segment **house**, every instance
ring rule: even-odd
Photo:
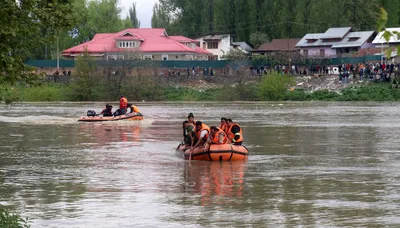
[[[372,43],[375,33],[374,31],[352,32],[352,27],[342,27],[338,28],[330,28],[324,33],[319,33],[307,34],[294,46],[300,50],[300,54],[305,57],[310,58],[330,58],[346,56],[359,51],[362,49],[367,48],[373,47]]]
[[[250,54],[254,51],[253,47],[246,42],[232,42],[231,44],[231,48],[236,48],[240,50],[244,53],[246,54]]]
[[[253,51],[253,55],[263,55],[280,53],[285,52],[285,53],[289,51],[292,52],[296,52],[299,50],[294,46],[302,39],[296,38],[294,39],[274,39],[270,42],[265,43],[263,44],[257,49]]]
[[[376,48],[380,48],[383,47],[383,48],[387,47],[391,47],[400,45],[400,37],[394,33],[400,33],[400,28],[386,28],[385,31],[379,32],[375,38],[372,42],[373,44]],[[385,32],[389,32],[389,33],[393,34],[387,42],[385,38],[384,39],[384,34]]]
[[[62,54],[66,59],[75,59],[86,51],[92,56],[96,57],[96,59],[113,60],[121,59],[126,60],[130,59],[135,60],[141,59],[152,60],[207,60],[211,53],[197,46],[197,41],[181,36],[169,36],[164,28],[130,28],[119,32],[113,33],[99,33],[94,36],[92,40],[81,44],[63,51]]]
[[[227,34],[223,34],[219,35],[208,35],[197,38],[196,39],[199,43],[198,42],[199,47],[200,47],[205,50],[212,53],[212,55],[209,59],[216,60],[221,60],[223,55],[227,54],[231,49],[231,44],[232,40],[231,39],[231,35]]]

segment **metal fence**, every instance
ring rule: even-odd
[[[216,68],[214,69],[230,67],[235,68],[242,66],[269,66],[277,64],[277,62],[265,59],[251,59],[253,60],[239,61],[217,60],[202,61],[192,60],[181,60],[159,61],[153,60],[143,61],[121,60],[114,60],[110,61],[100,60],[95,61],[98,66],[109,67],[120,67],[122,66],[126,67],[165,68],[191,68],[195,67],[206,68]],[[346,57],[323,59],[306,59],[299,61],[293,60],[292,64],[300,66],[321,65],[337,65],[345,63],[357,64],[372,61],[380,61],[381,57],[380,55],[369,55],[371,56],[357,57]],[[57,60],[28,60],[25,64],[39,68],[53,68],[57,67]],[[59,64],[60,68],[74,68],[76,61],[74,60],[59,60]],[[283,62],[279,64],[287,64]]]

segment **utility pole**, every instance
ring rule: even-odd
[[[59,71],[59,40],[58,31],[57,33],[57,51],[56,49],[57,54],[56,52],[57,58],[57,71]]]

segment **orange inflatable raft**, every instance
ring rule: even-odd
[[[105,121],[109,121],[128,120],[142,120],[145,118],[141,115],[138,115],[134,113],[126,113],[128,114],[117,116],[106,117],[100,116],[83,116],[78,119],[78,121],[87,122],[93,122]]]
[[[220,144],[212,144],[206,152],[204,147],[200,147],[196,148],[192,151],[191,160],[196,160],[217,161],[242,161],[248,159],[248,151],[246,147],[242,145]],[[179,151],[184,154],[184,158],[188,161],[190,154],[190,150],[184,144],[180,144],[177,149]]]

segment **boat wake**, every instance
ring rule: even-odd
[[[67,124],[74,124],[77,122],[76,119],[68,117],[63,117],[44,115],[40,115],[38,116],[24,116],[14,117],[4,116],[0,116],[0,122],[11,123],[31,124],[38,125],[46,125]]]

